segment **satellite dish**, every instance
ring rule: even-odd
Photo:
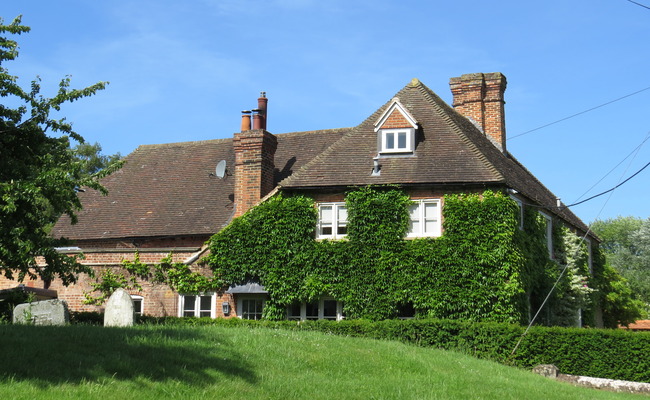
[[[222,160],[220,161],[219,161],[216,167],[215,174],[218,178],[223,179],[226,175],[227,171],[226,160]]]

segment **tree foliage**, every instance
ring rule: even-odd
[[[108,168],[112,168],[117,165],[120,165],[121,155],[119,152],[115,154],[109,155],[102,154],[102,147],[97,141],[93,144],[85,142],[79,143],[73,149],[75,160],[82,163],[82,174],[86,176],[91,176],[98,173],[103,170]]]
[[[18,56],[18,43],[7,36],[29,32],[30,28],[22,25],[20,16],[7,25],[0,18],[0,96],[4,99],[0,107],[0,272],[10,279],[41,278],[49,280],[59,276],[65,285],[74,282],[77,274],[88,270],[77,259],[58,252],[55,248],[66,243],[49,236],[49,230],[62,214],[70,215],[72,221],[76,223],[75,212],[82,208],[77,192],[82,186],[105,192],[98,179],[119,167],[119,163],[90,176],[84,173],[85,163],[76,158],[71,146],[71,140],[81,144],[85,141],[65,119],[53,119],[50,114],[61,110],[62,105],[92,95],[105,88],[106,82],[101,82],[83,89],[70,89],[70,77],[62,78],[55,96],[50,98],[41,95],[41,78],[34,79],[28,91],[19,86],[16,76],[11,75],[5,65]],[[41,268],[37,264],[37,257],[43,257],[46,266]],[[5,104],[19,104],[13,108]]]
[[[622,277],[628,282],[634,296],[645,303],[646,312],[650,312],[650,219],[645,220],[640,218],[620,216],[616,218],[593,222],[592,228],[603,240],[602,246],[606,253],[608,264],[618,272],[615,276]]]

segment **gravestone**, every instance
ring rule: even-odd
[[[117,327],[124,327],[133,326],[135,321],[135,314],[133,301],[130,295],[126,290],[119,288],[112,294],[106,304],[104,319],[104,326]]]
[[[69,323],[69,310],[66,302],[62,300],[54,299],[21,304],[14,308],[13,317],[13,323],[18,324],[51,325],[65,325]]]

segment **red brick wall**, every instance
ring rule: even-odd
[[[400,111],[395,108],[390,115],[383,124],[380,128],[384,129],[411,128],[412,126]]]
[[[470,118],[480,126],[484,133],[500,144],[504,152],[506,143],[505,128],[504,94],[507,82],[505,76],[500,73],[478,73],[474,74],[466,74],[450,80],[450,86],[453,96],[453,107],[464,116]]]
[[[274,188],[274,157],[277,146],[277,140],[275,136],[264,130],[250,130],[234,134],[235,166],[235,217],[239,216],[255,205]]]

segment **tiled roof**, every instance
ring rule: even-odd
[[[141,146],[126,157],[122,168],[102,181],[109,192],[109,196],[101,196],[98,192],[90,190],[79,194],[84,208],[78,214],[78,223],[71,226],[69,218],[63,216],[54,227],[53,235],[77,240],[196,235],[209,235],[217,232],[230,221],[233,213],[233,199],[234,175],[220,179],[214,176],[216,164],[221,160],[226,160],[229,172],[234,171],[234,155],[232,139],[214,140]],[[275,159],[277,180],[284,179],[342,136],[345,129],[289,133],[278,135],[278,148]]]
[[[379,176],[372,176],[373,158],[377,156],[377,134],[374,130],[374,124],[391,102],[387,103],[357,127],[349,131],[337,142],[290,177],[280,182],[281,187],[295,189],[334,186],[351,186],[375,184],[395,184],[462,185],[480,185],[496,187],[508,187],[514,189],[549,212],[559,216],[578,229],[586,232],[587,226],[568,209],[558,209],[555,196],[511,155],[503,152],[469,120],[458,113],[418,80],[414,80],[395,95],[420,124],[414,155],[380,156],[381,172]]]
[[[650,332],[650,320],[639,320],[634,323],[630,324],[627,328],[627,329],[634,330],[649,330]]]
[[[377,135],[373,125],[392,102],[386,103],[357,127],[279,134],[275,158],[276,180],[283,189],[316,189],[376,184],[388,184],[468,187],[473,186],[502,188],[509,187],[584,232],[588,228],[569,209],[557,209],[555,196],[513,157],[499,148],[466,118],[459,114],[419,81],[414,80],[395,95],[419,125],[414,155],[382,156],[380,176],[372,176],[373,158],[377,156]],[[110,194],[105,197],[91,190],[79,194],[84,208],[78,213],[79,223],[71,227],[68,217],[61,218],[52,232],[57,237],[63,236],[73,239],[97,239],[199,235],[209,235],[218,231],[231,220],[233,212],[234,175],[227,176],[223,180],[212,175],[219,160],[226,160],[230,174],[234,171],[234,154],[232,138],[215,140],[141,146],[127,157],[123,168],[102,181]]]

